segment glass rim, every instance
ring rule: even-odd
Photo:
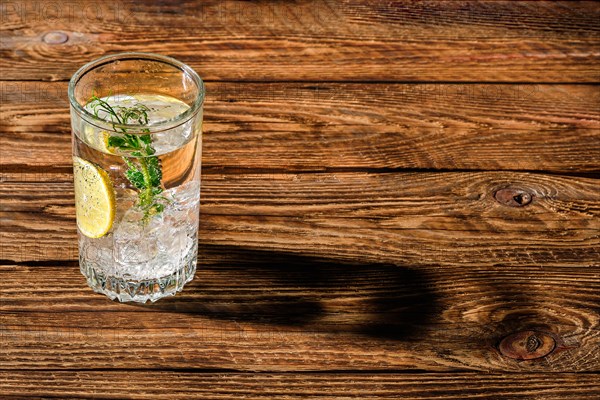
[[[133,130],[132,134],[144,134],[149,132],[135,132],[141,129],[148,129],[151,133],[160,132],[171,129],[185,123],[195,115],[201,108],[204,102],[205,96],[205,88],[204,83],[196,71],[186,64],[171,57],[153,53],[141,52],[123,52],[108,55],[92,60],[81,67],[74,73],[69,82],[68,89],[68,96],[71,107],[79,114],[82,119],[98,128],[114,131],[118,129]],[[77,84],[84,75],[89,72],[100,66],[108,64],[120,60],[147,60],[161,62],[172,66],[180,70],[184,73],[190,76],[198,88],[199,92],[192,106],[180,114],[172,118],[150,125],[143,126],[138,124],[114,124],[101,118],[97,117],[82,106],[75,98],[75,88]]]

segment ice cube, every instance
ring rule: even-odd
[[[152,144],[157,154],[164,154],[180,148],[186,143],[188,142],[192,135],[192,131],[189,124],[184,124],[179,127],[163,132],[156,132],[153,136],[153,140]]]
[[[79,235],[80,247],[80,256],[89,263],[93,263],[97,265],[110,265],[113,263],[112,250],[112,238],[110,234],[106,235],[102,237],[93,239],[81,234]]]
[[[182,259],[191,246],[190,240],[187,234],[187,230],[180,227],[175,227],[167,224],[165,234],[160,236],[158,243],[159,250],[164,253],[168,254],[170,260],[176,263]]]
[[[171,189],[165,190],[165,196],[170,202],[165,213],[165,220],[175,227],[195,227],[198,223],[200,192],[200,183],[192,181]]]
[[[169,189],[164,192],[164,196],[169,202],[162,215],[163,221],[163,225],[159,239],[158,245],[161,252],[167,252],[172,259],[176,262],[184,257],[194,244],[193,236],[198,223],[198,213],[200,190],[200,186],[198,182],[188,182],[188,183]]]
[[[119,262],[126,265],[130,264],[145,263],[156,257],[158,251],[157,242],[160,230],[156,228],[163,224],[161,216],[155,216],[148,221],[144,221],[144,212],[137,207],[132,207],[126,212],[118,226],[116,227],[113,238],[115,258]]]
[[[170,199],[174,200],[177,208],[188,208],[194,205],[199,202],[200,190],[200,183],[196,181],[191,181],[176,187],[170,189],[166,191]]]

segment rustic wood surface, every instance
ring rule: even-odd
[[[100,296],[91,296],[74,262],[49,265],[5,265],[0,268],[0,277],[8,288],[2,291],[3,337],[7,350],[0,360],[6,368],[127,369],[187,368],[262,371],[410,370],[449,371],[461,370],[498,371],[593,372],[600,368],[596,350],[600,344],[596,307],[600,300],[599,268],[531,267],[489,267],[469,268],[469,272],[433,267],[412,268],[380,263],[349,263],[261,250],[242,250],[225,246],[201,246],[201,268],[196,280],[178,297],[146,306],[111,303]],[[502,356],[496,348],[502,337],[523,328],[550,333],[559,340],[558,349],[542,360],[523,362]],[[25,288],[22,284],[22,274],[32,277]]]
[[[0,1],[0,398],[171,398],[458,399],[597,399],[600,394],[600,70],[600,2],[453,1],[429,2],[306,1],[288,2],[17,1]],[[147,305],[119,304],[90,291],[79,271],[73,196],[67,81],[80,65],[102,55],[123,51],[144,51],[168,54],[193,66],[208,83],[205,110],[199,268],[195,279],[178,296]]]
[[[435,265],[440,267],[477,266],[597,266],[600,258],[600,206],[597,179],[518,172],[409,172],[373,173],[368,172],[260,174],[203,174],[200,242],[207,244],[235,246],[341,259],[383,262],[411,266]],[[0,197],[5,215],[0,259],[22,262],[50,260],[73,260],[78,257],[72,181],[70,175],[45,173],[42,182],[17,180],[40,179],[35,173],[4,173]],[[525,207],[510,207],[498,202],[493,194],[503,188],[519,189],[532,196],[532,202]]]
[[[599,112],[600,90],[592,85],[405,84],[273,83],[216,83],[207,83],[208,96],[205,111],[205,137],[203,160],[204,172],[230,170],[316,171],[352,169],[395,169],[527,170],[573,173],[592,173],[597,171],[600,148],[597,133],[600,128]],[[0,140],[3,151],[0,166],[11,171],[29,169],[36,166],[43,170],[48,166],[70,168],[70,118],[66,96],[67,82],[17,82],[2,82],[4,94],[1,115],[7,125]]]
[[[562,2],[539,4],[535,1],[512,2],[450,1],[411,3],[368,2],[361,0],[331,1],[310,0],[287,4],[270,2],[206,1],[163,2],[159,7],[150,1],[92,2],[91,6],[80,0],[52,7],[43,2],[31,4],[16,0],[6,4],[3,25],[5,49],[2,54],[3,80],[68,80],[79,66],[106,53],[137,49],[161,53],[165,52],[190,64],[207,80],[260,81],[411,81],[578,82],[595,82],[600,78],[598,20],[600,16],[600,4],[591,1],[578,3]],[[44,36],[53,30],[68,35],[69,40],[57,47],[64,37]]]
[[[123,393],[130,393],[130,399],[184,399],[188,398],[217,399],[243,398],[248,399],[364,399],[452,399],[461,400],[473,395],[480,399],[496,399],[503,398],[530,400],[555,400],[569,398],[596,400],[600,386],[593,375],[575,374],[554,374],[550,377],[537,374],[522,374],[514,375],[459,373],[449,375],[432,373],[424,374],[391,373],[381,374],[366,373],[356,374],[342,373],[330,374],[318,373],[266,374],[165,372],[149,371],[128,373],[104,371],[93,372],[81,371],[76,372],[54,371],[50,374],[37,372],[22,373],[10,371],[0,377],[0,381],[18,397],[34,396],[41,392],[61,398],[79,397],[82,392],[105,398],[123,398]]]

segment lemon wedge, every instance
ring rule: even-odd
[[[115,195],[113,185],[107,172],[98,166],[81,158],[73,156],[74,174],[74,182],[76,206],[76,217],[79,230],[86,236],[92,238],[98,238],[103,236],[109,232],[113,225],[115,214]]]

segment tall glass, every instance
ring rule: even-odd
[[[123,53],[103,57],[84,66],[73,75],[68,88],[71,114],[76,214],[78,231],[80,270],[93,290],[123,302],[130,301],[140,302],[153,301],[177,293],[192,279],[196,270],[200,191],[202,111],[205,92],[202,80],[190,67],[169,57],[143,53]]]

